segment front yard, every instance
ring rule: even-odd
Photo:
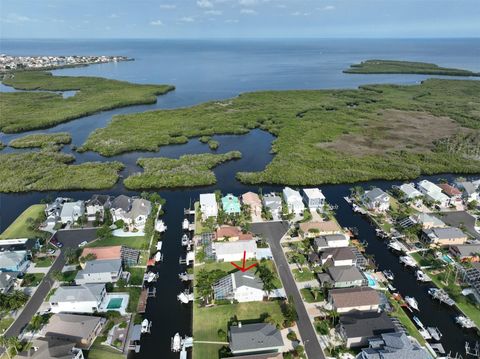
[[[300,289],[300,292],[305,302],[310,303],[316,303],[325,300],[325,296],[323,291],[321,288],[317,287],[315,288],[304,288]]]
[[[123,245],[135,249],[146,249],[148,245],[148,240],[144,236],[130,237],[120,237],[112,236],[111,238],[101,239],[89,243],[86,247],[93,247],[112,246]]]
[[[26,273],[24,277],[21,286],[24,287],[34,287],[38,286],[40,282],[41,282],[44,276],[44,274],[42,273]]]
[[[302,272],[297,268],[292,270],[292,272],[297,282],[303,282],[313,280],[315,279],[315,273],[311,271],[308,267],[304,267],[302,268]]]
[[[35,263],[35,267],[50,267],[53,263],[54,259],[51,258],[53,257],[43,257],[39,258],[36,258],[34,262]]]

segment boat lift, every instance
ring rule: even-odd
[[[177,299],[182,303],[185,304],[187,304],[194,301],[194,293],[189,293],[191,292],[187,289],[177,295]]]
[[[173,338],[171,338],[171,348],[172,352],[175,352],[180,353],[180,359],[187,359],[187,349],[193,347],[193,337],[184,336],[186,337],[182,338],[178,332],[177,332]]]
[[[186,257],[184,258],[180,257],[179,260],[179,264],[184,264],[189,265],[194,263],[195,257],[195,253],[192,251],[188,251]]]
[[[186,272],[182,272],[184,273],[180,273],[179,276],[180,280],[184,282],[192,281],[194,278],[194,274],[190,274]]]

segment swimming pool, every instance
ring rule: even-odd
[[[368,273],[364,273],[366,278],[367,278],[368,282],[368,286],[370,287],[374,287],[376,286],[376,282],[374,278]]]
[[[107,309],[117,309],[121,307],[123,300],[123,298],[111,298],[107,306]]]
[[[445,262],[449,264],[453,263],[454,261],[448,254],[444,254],[442,257]]]

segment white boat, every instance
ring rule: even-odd
[[[147,320],[149,319],[144,319],[141,324],[141,333],[148,333],[150,330],[151,323]]]
[[[434,327],[427,327],[427,329],[432,338],[437,341],[441,341],[440,340],[442,336],[442,333],[440,332],[438,328]]]
[[[402,251],[402,248],[399,242],[397,241],[391,241],[386,245],[390,248],[397,251]]]
[[[460,325],[461,327],[466,328],[471,328],[475,327],[475,323],[470,319],[462,315],[460,315],[455,318],[456,323]]]
[[[167,230],[167,226],[165,224],[162,220],[158,220],[155,225],[155,230],[161,233],[165,232]]]
[[[385,277],[389,280],[394,280],[394,275],[392,271],[388,270],[385,270],[382,272]]]
[[[182,225],[183,230],[189,230],[189,226],[190,224],[188,220],[189,219],[184,219]]]
[[[418,330],[422,337],[426,340],[432,339],[432,338],[429,332],[427,332],[429,331],[423,328],[421,328]]]
[[[407,303],[409,307],[418,311],[419,311],[418,304],[418,303],[414,297],[406,296],[405,297],[405,302]]]
[[[181,337],[179,333],[176,333],[174,337],[172,339],[171,348],[173,352],[179,352],[181,349]]]
[[[152,281],[156,280],[158,275],[157,274],[152,272],[147,272],[149,273],[145,274],[144,279],[146,281],[149,283],[154,282]]]
[[[400,262],[404,264],[405,266],[412,267],[416,267],[417,265],[413,258],[412,258],[408,256],[401,256],[400,258]]]
[[[413,316],[412,320],[416,323],[418,327],[423,329],[425,328],[423,324],[418,317],[414,316]]]
[[[349,204],[353,203],[352,202],[352,199],[350,197],[346,196],[342,198]]]
[[[433,299],[438,299],[439,301],[444,303],[452,307],[455,303],[455,301],[449,297],[449,296],[443,289],[439,289],[434,287],[428,289],[429,296],[430,295],[431,295]]]
[[[178,295],[177,294],[177,299],[181,302],[185,304],[187,304],[192,301],[194,300],[194,295],[193,293],[189,293],[187,289],[186,291],[182,292]]]
[[[187,246],[189,241],[189,239],[187,235],[185,233],[182,237],[181,242],[182,246]]]
[[[387,285],[388,290],[393,293],[394,292],[396,291],[396,288],[394,287],[389,283]]]
[[[162,259],[162,255],[160,251],[157,251],[154,258],[155,260],[155,262],[160,262]]]
[[[421,281],[422,282],[430,282],[431,280],[431,278],[425,273],[421,270],[417,270],[416,273],[417,280]]]
[[[162,248],[163,243],[164,242],[160,241],[158,243],[157,241],[156,248],[159,252]]]

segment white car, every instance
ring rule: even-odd
[[[86,241],[81,242],[78,246],[80,248],[81,248],[88,244],[88,242]]]

